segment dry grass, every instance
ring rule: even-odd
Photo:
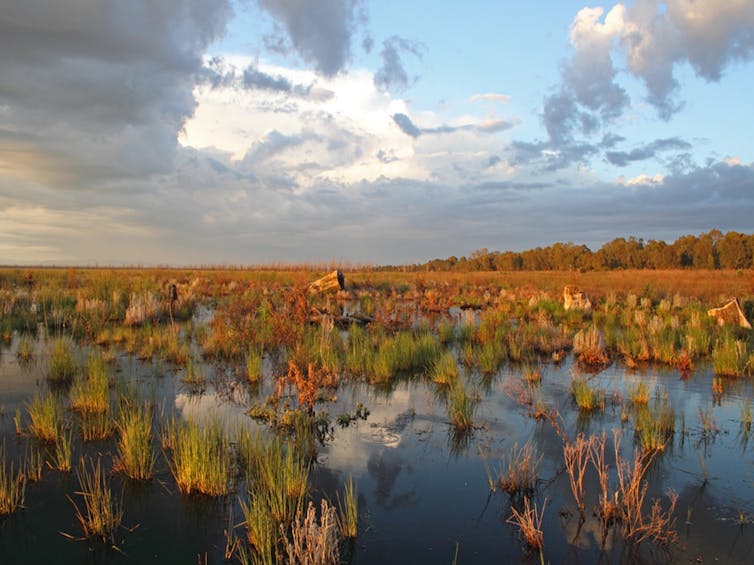
[[[520,449],[516,442],[509,452],[504,456],[500,475],[498,481],[499,486],[504,490],[510,493],[528,493],[534,491],[538,478],[539,468],[542,459],[542,455],[536,456],[532,443],[528,442]]]
[[[584,519],[584,478],[589,465],[592,446],[596,438],[592,435],[588,440],[584,438],[583,434],[580,434],[575,441],[566,443],[563,447],[565,466],[569,479],[571,489],[580,512],[580,517]]]
[[[317,521],[317,513],[314,506],[310,501],[305,516],[300,511],[291,526],[291,536],[286,545],[286,551],[288,562],[303,565],[335,565],[339,563],[339,553],[338,524],[337,513],[334,507],[330,506],[326,499],[322,499],[321,504],[320,519]]]
[[[528,546],[532,549],[540,552],[540,557],[543,546],[543,538],[542,523],[547,501],[544,502],[541,511],[537,508],[536,503],[532,505],[528,496],[523,498],[523,509],[520,513],[515,507],[511,507],[512,515],[506,521],[518,527],[520,532]]]

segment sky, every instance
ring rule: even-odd
[[[617,236],[670,240],[715,229],[751,232],[754,218],[754,0],[637,0],[628,2],[381,0],[0,0],[0,265],[232,265],[337,261],[393,265],[468,254],[477,249],[520,250],[568,241],[596,248]]]

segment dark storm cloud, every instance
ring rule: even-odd
[[[627,152],[608,151],[605,155],[607,160],[612,164],[621,167],[627,166],[631,162],[646,160],[655,157],[658,152],[672,150],[686,150],[691,149],[692,145],[678,138],[668,138],[666,139],[658,139],[651,143]]]
[[[383,47],[380,53],[382,62],[381,67],[374,73],[374,84],[381,90],[403,91],[416,81],[416,77],[409,77],[402,58],[402,54],[410,54],[418,58],[422,56],[423,49],[422,44],[394,35],[383,42]]]
[[[116,0],[106,3],[95,0],[82,0],[72,3],[27,0],[10,4],[0,9],[0,106],[6,107],[3,117],[6,127],[20,133],[34,134],[36,140],[24,149],[29,159],[56,168],[58,180],[85,185],[93,179],[115,176],[137,176],[170,170],[177,143],[177,134],[197,106],[191,90],[202,73],[202,57],[207,46],[223,34],[231,10],[227,2],[210,0]]]
[[[327,76],[332,76],[344,68],[350,57],[351,51],[351,39],[357,25],[363,19],[361,13],[361,0],[319,0],[315,2],[308,0],[258,0],[260,7],[269,13],[284,30],[293,48],[303,60],[314,65],[317,71]],[[278,51],[286,51],[283,43],[279,35],[269,39],[268,45],[277,45]]]

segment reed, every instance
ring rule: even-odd
[[[712,360],[713,370],[716,375],[725,376],[743,376],[746,369],[748,358],[748,347],[746,341],[742,340],[737,340],[729,334],[721,338],[716,344],[712,353]]]
[[[154,452],[152,448],[152,412],[145,407],[132,407],[121,412],[120,418],[116,424],[119,434],[117,446],[117,456],[113,467],[133,480],[149,480],[152,476],[155,460]]]
[[[30,419],[28,430],[30,434],[40,440],[52,443],[57,441],[60,433],[61,424],[60,419],[60,409],[56,398],[49,392],[42,394],[35,392],[31,402],[27,405],[27,409]]]
[[[24,334],[19,341],[16,352],[16,356],[20,364],[26,364],[30,363],[34,355],[34,339],[28,335]]]
[[[254,549],[251,559],[254,564],[272,565],[276,563],[275,557],[280,533],[279,525],[273,520],[269,506],[263,495],[251,497],[247,500],[240,500],[240,505],[244,518],[244,522],[248,541]],[[243,548],[240,552],[243,559],[245,552]]]
[[[6,458],[4,441],[0,449],[0,516],[7,516],[23,506],[25,498],[26,486],[26,474],[21,470],[15,472],[13,462],[9,465]]]
[[[466,386],[460,380],[456,380],[449,388],[447,403],[448,416],[455,429],[461,431],[470,430],[473,426],[473,417],[478,404],[478,395],[467,390]]]
[[[606,349],[605,338],[595,325],[590,328],[581,330],[574,335],[573,342],[573,350],[579,361],[586,365],[594,366],[607,365],[610,361]]]
[[[181,380],[187,387],[190,394],[201,394],[206,390],[207,382],[207,378],[200,368],[198,363],[191,358],[189,358],[186,364],[184,375]]]
[[[516,443],[503,458],[502,466],[498,481],[499,486],[504,490],[511,494],[518,493],[530,493],[535,490],[537,481],[539,476],[539,470],[543,456],[535,454],[533,445],[529,441],[521,448],[518,447],[518,443]]]
[[[250,348],[247,355],[246,364],[246,378],[251,383],[258,383],[262,376],[263,356],[262,351],[254,348]]]
[[[341,536],[347,539],[357,538],[358,528],[358,496],[355,483],[352,476],[349,478],[345,485],[342,500],[339,493],[337,494],[338,516],[338,523]]]
[[[523,500],[523,508],[521,512],[512,505],[511,510],[512,514],[505,522],[515,525],[519,530],[528,546],[532,549],[540,552],[540,561],[544,562],[542,553],[543,545],[543,536],[542,523],[547,501],[543,504],[541,511],[537,508],[536,503],[532,505],[529,497],[525,496]]]
[[[668,400],[666,394],[661,395],[657,393],[652,406],[639,406],[634,416],[634,427],[641,447],[644,453],[650,453],[664,451],[667,445],[672,439],[675,429],[675,412]]]
[[[114,544],[116,531],[121,525],[123,514],[123,508],[122,501],[114,496],[108,482],[103,468],[100,459],[87,465],[86,461],[82,458],[76,473],[81,489],[75,493],[83,498],[83,508],[81,508],[71,499],[74,505],[77,519],[81,525],[86,538],[97,538],[106,543]]]
[[[458,378],[458,366],[454,355],[451,351],[446,351],[432,362],[430,374],[432,381],[440,385],[449,386]]]
[[[649,386],[643,381],[639,381],[629,387],[628,396],[631,403],[635,405],[645,405],[649,403],[650,397],[650,393]]]
[[[90,355],[85,374],[75,380],[70,392],[71,408],[84,414],[101,414],[109,411],[109,391],[110,371],[109,366],[101,355]]]
[[[230,484],[232,455],[229,443],[218,420],[208,420],[201,424],[189,421],[179,426],[176,431],[175,443],[170,464],[170,468],[180,491],[185,494],[197,493],[212,496],[224,496],[230,493]]]
[[[291,527],[291,534],[286,546],[287,562],[305,565],[336,565],[340,562],[337,512],[326,500],[322,499],[319,521],[314,505],[310,501],[305,515],[299,512]]]
[[[36,482],[41,480],[44,460],[42,452],[32,447],[27,450],[23,469],[24,475],[29,482]]]
[[[439,341],[444,344],[452,343],[455,339],[456,328],[454,323],[450,321],[443,319],[438,325],[437,330]]]
[[[53,454],[53,461],[52,466],[59,471],[69,473],[72,468],[72,455],[73,439],[71,431],[60,433],[55,444],[55,450]]]
[[[81,424],[82,436],[84,441],[100,441],[109,438],[113,432],[113,422],[109,410],[102,412],[84,412],[81,417]]]
[[[604,409],[605,405],[605,394],[602,390],[590,388],[586,378],[582,376],[575,376],[572,381],[572,395],[576,403],[581,410],[590,411],[597,409]]]
[[[51,382],[66,384],[72,381],[76,373],[76,365],[73,354],[73,343],[68,339],[60,337],[54,340],[52,349],[49,355],[47,371],[47,377]]]
[[[565,443],[563,447],[565,466],[568,475],[572,493],[578,506],[581,519],[584,520],[584,511],[585,507],[584,498],[584,479],[590,460],[591,451],[594,441],[594,435],[587,440],[583,434],[579,434],[575,441]]]

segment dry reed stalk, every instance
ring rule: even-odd
[[[597,437],[591,436],[588,440],[584,438],[583,434],[580,434],[575,441],[564,445],[564,456],[566,471],[567,471],[572,492],[579,509],[581,519],[584,519],[584,488],[583,481],[590,459],[591,448]]]
[[[304,565],[334,565],[339,563],[338,522],[336,509],[323,499],[321,503],[321,514],[319,522],[317,518],[317,513],[314,506],[310,501],[305,517],[299,512],[291,527],[291,539],[285,544],[289,562]],[[285,530],[281,525],[281,534],[285,537]]]
[[[515,507],[511,507],[512,516],[505,521],[518,527],[528,546],[533,549],[541,551],[543,547],[543,537],[542,524],[544,512],[548,501],[546,499],[540,512],[535,504],[531,505],[529,497],[524,497],[523,506],[523,511],[519,512]]]

